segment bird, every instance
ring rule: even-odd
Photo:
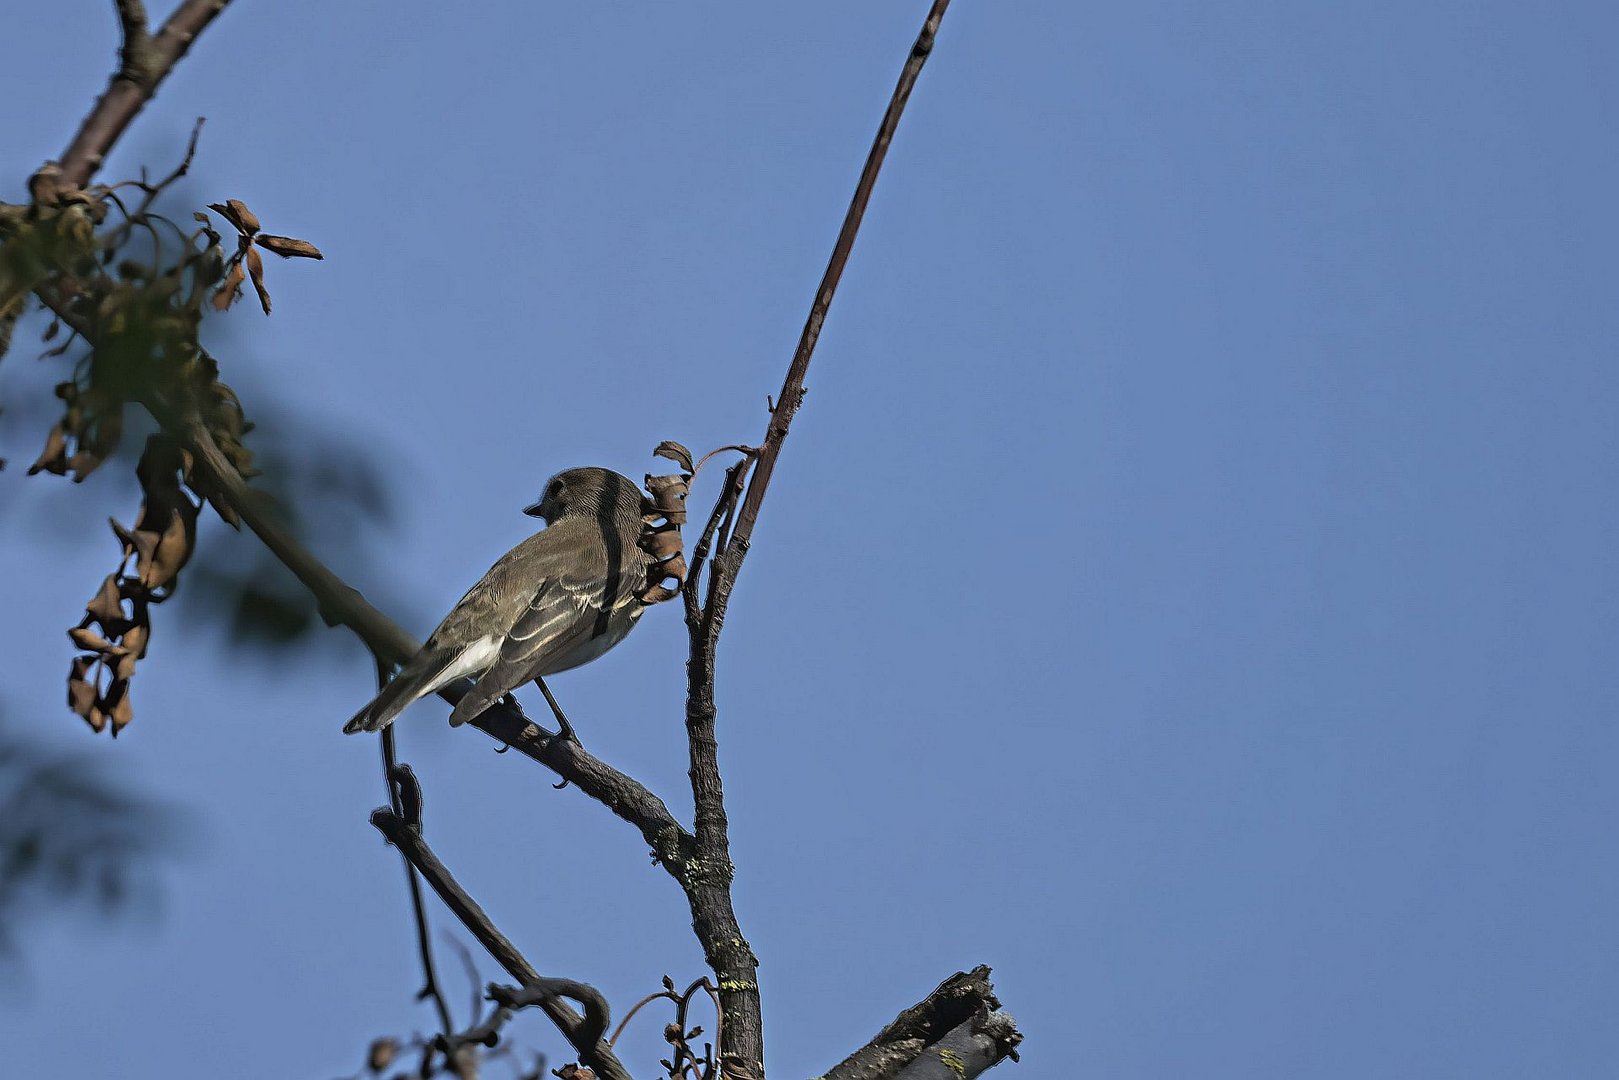
[[[642,492],[632,480],[607,468],[583,467],[561,471],[547,482],[540,500],[523,511],[546,522],[546,527],[513,547],[461,598],[421,647],[386,686],[344,725],[344,733],[381,730],[415,701],[467,676],[475,677],[475,685],[452,709],[450,725],[463,725],[522,684],[535,680],[551,701],[541,677],[565,671],[598,658],[625,638],[648,605],[642,600],[654,559],[637,544],[643,524]],[[557,708],[565,736],[572,731]]]

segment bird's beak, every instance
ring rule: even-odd
[[[524,515],[543,519],[545,516],[542,508],[543,502],[537,502],[523,509]]]

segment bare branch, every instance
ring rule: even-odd
[[[330,625],[342,625],[353,631],[379,660],[391,664],[404,663],[420,649],[420,643],[329,569],[293,536],[279,519],[266,497],[251,488],[222,452],[201,420],[156,399],[144,403],[161,425],[181,440],[194,455],[197,467],[207,471],[212,491],[248,526],[316,598],[323,618]],[[471,722],[474,726],[548,768],[637,829],[662,866],[678,880],[695,838],[676,820],[664,802],[638,782],[589,754],[575,741],[550,738],[509,699],[496,705]],[[83,331],[85,325],[56,297],[46,299],[71,327]],[[446,687],[439,695],[453,704],[468,691],[464,683]]]
[[[1007,1058],[1018,1060],[1017,1048],[1023,1038],[1010,1014],[998,1012],[966,1021],[949,1032],[896,1074],[894,1080],[970,1080]]]
[[[90,182],[119,138],[204,29],[224,10],[230,0],[183,0],[156,34],[148,34],[145,10],[139,0],[118,0],[117,9],[123,34],[119,69],[73,138],[59,163],[49,163],[37,174],[57,189],[78,189]]]
[[[417,871],[408,859],[404,860],[418,950],[423,970],[423,984],[416,999],[431,998],[439,1018],[441,1032],[447,1036],[454,1032],[454,1023],[439,983],[431,941],[431,933]],[[386,787],[393,812],[418,830],[422,828],[422,803],[419,784],[409,766],[398,763],[393,729],[384,729],[380,742]],[[388,666],[379,662],[377,666],[379,686],[387,681]],[[452,1053],[449,1058],[453,1068],[455,1059]]]
[[[580,1061],[594,1069],[605,1080],[630,1080],[630,1076],[600,1037],[606,1028],[606,1006],[598,991],[570,980],[547,980],[538,973],[458,882],[426,844],[418,831],[389,808],[381,808],[372,813],[371,822],[423,877],[448,908],[489,953],[525,988],[508,1008],[536,1004],[549,1016],[580,1056]],[[565,995],[586,1004],[586,1016],[582,1018],[559,998]]]
[[[141,0],[114,0],[120,24],[122,39],[120,54],[122,67],[132,67],[137,61],[134,55],[148,40],[148,23],[146,10]]]
[[[771,417],[749,488],[737,520],[734,536],[735,564],[739,564],[747,549],[769,481],[792,420],[802,402],[805,391],[804,379],[823,325],[850,254],[880,170],[902,114],[922,68],[930,53],[949,0],[934,0],[900,76],[864,166],[827,267],[820,284]]]
[[[922,1001],[902,1012],[872,1040],[825,1074],[823,1080],[891,1080],[928,1047],[938,1042],[954,1029],[1000,1007],[989,980],[990,968],[982,965],[969,972],[959,972],[944,981]]]

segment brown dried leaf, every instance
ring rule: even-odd
[[[208,207],[226,218],[239,232],[249,235],[257,232],[260,226],[259,218],[239,199],[229,199],[225,204],[213,203]]]
[[[131,627],[123,636],[120,645],[121,654],[117,656],[113,669],[114,677],[120,679],[128,679],[134,672],[137,661],[145,656],[149,633],[149,626],[143,623]]]
[[[123,543],[125,558],[134,553],[137,559],[136,576],[144,580],[161,534],[143,529],[128,530],[114,519],[108,518],[115,533]]]
[[[68,681],[68,705],[74,713],[88,719],[95,708],[98,695],[97,688],[91,678],[90,673],[97,659],[93,656],[78,656],[72,661]],[[92,719],[92,726],[96,726]]]
[[[86,606],[86,611],[89,616],[98,622],[107,633],[116,634],[114,627],[124,624],[127,620],[122,604],[122,599],[116,574],[110,574],[104,581],[97,594]]]
[[[390,1038],[379,1038],[372,1043],[367,1053],[367,1068],[373,1072],[379,1072],[387,1068],[396,1059],[398,1047],[397,1040]]]
[[[242,284],[245,279],[246,275],[240,261],[236,261],[232,266],[224,281],[214,293],[212,305],[218,311],[226,311],[240,294]]]
[[[80,448],[68,462],[68,468],[73,474],[74,483],[80,483],[95,471],[106,460],[103,456],[88,448]]]
[[[688,473],[694,472],[693,458],[691,452],[684,445],[672,440],[664,440],[653,450],[653,456],[660,457],[677,462]]]
[[[97,708],[112,720],[112,733],[115,737],[133,718],[132,703],[129,692],[129,682],[127,678],[114,678],[102,700],[97,703]]]
[[[679,475],[655,476],[649,474],[645,478],[645,485],[651,496],[650,501],[656,516],[661,516],[671,524],[676,526],[684,524],[686,520],[685,499],[689,490],[689,479]]]
[[[46,471],[56,475],[64,475],[69,467],[66,451],[66,435],[63,423],[58,422],[49,432],[45,449],[39,458],[28,470],[28,475],[33,475],[41,471]]]
[[[673,598],[685,584],[688,568],[683,556],[678,554],[649,568],[648,573],[648,586],[638,595],[642,602],[648,605],[654,605]],[[664,583],[673,580],[673,586]]]
[[[148,589],[156,589],[171,584],[194,550],[194,513],[189,516],[177,508],[170,511],[169,521],[156,542],[150,562],[140,573],[141,584]],[[139,530],[138,534],[144,535],[146,530]]]
[[[262,234],[255,237],[255,244],[284,258],[292,258],[297,257],[321,260],[325,257],[314,244],[304,240],[270,234]]]
[[[271,300],[263,281],[263,259],[256,248],[249,248],[246,253],[246,262],[248,266],[249,275],[256,291],[264,314],[269,315],[271,311]]]
[[[682,537],[678,530],[670,526],[651,530],[643,530],[638,542],[641,548],[660,562],[668,557],[682,552]]]
[[[78,647],[87,651],[99,653],[106,653],[116,648],[111,641],[87,627],[78,627],[68,630],[69,636]]]
[[[234,199],[227,200],[227,205],[233,213],[232,219],[244,232],[253,233],[257,232],[260,227],[260,221],[242,200]]]

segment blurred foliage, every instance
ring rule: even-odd
[[[69,632],[80,651],[68,671],[69,706],[95,729],[118,731],[132,720],[131,677],[152,640],[154,609],[179,594],[187,621],[219,625],[254,658],[269,659],[278,648],[304,642],[320,623],[314,600],[256,539],[208,524],[210,504],[225,524],[240,525],[218,475],[196,463],[192,450],[212,445],[231,469],[272,500],[297,539],[338,568],[372,565],[390,506],[382,471],[361,438],[307,421],[288,405],[255,400],[252,420],[237,393],[221,379],[221,364],[198,340],[202,321],[229,309],[250,282],[266,316],[270,309],[262,250],[285,258],[320,259],[320,252],[306,241],[263,232],[255,213],[236,198],[207,205],[235,234],[228,242],[182,189],[198,141],[195,131],[181,164],[162,181],[133,180],[79,190],[59,187],[48,169],[35,176],[28,206],[0,206],[0,324],[15,352],[19,316],[42,325],[43,358],[59,369],[49,410],[45,399],[8,412],[42,424],[44,448],[28,471],[72,477],[79,484],[111,461],[140,491],[139,501],[109,506],[119,553],[107,576],[91,590],[82,619]],[[158,209],[159,200],[189,212],[195,224],[183,226]]]
[[[261,474],[252,485],[274,499],[279,517],[289,525],[296,537],[340,573],[387,564],[384,545],[395,516],[394,500],[375,444],[316,424],[289,405],[272,403],[254,395],[254,413],[261,420],[250,438]],[[229,642],[242,650],[245,658],[273,662],[281,649],[310,642],[312,633],[323,628],[313,597],[250,532],[215,528],[199,543],[197,556],[184,572],[185,585],[178,602],[186,622],[224,627]],[[397,603],[385,595],[378,598],[385,607]]]
[[[133,792],[78,755],[55,754],[22,739],[6,725],[0,723],[0,962],[19,961],[25,923],[74,905],[104,914],[117,913],[157,895],[155,863],[176,853],[187,830],[178,810]]]

